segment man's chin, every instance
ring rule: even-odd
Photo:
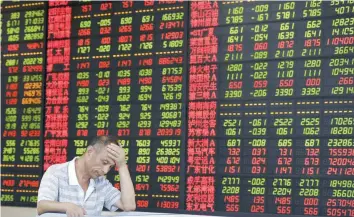
[[[92,178],[95,179],[101,177],[106,175],[94,174]]]
[[[95,179],[99,177],[99,174],[94,173],[91,177],[93,179]]]

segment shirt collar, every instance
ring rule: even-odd
[[[75,162],[77,158],[76,156],[72,161],[69,162],[68,169],[69,185],[79,185],[78,180],[76,175]]]
[[[75,157],[74,159],[69,162],[68,168],[69,184],[70,185],[75,185],[79,186],[78,180],[77,178],[75,166],[75,162],[78,157]],[[90,179],[89,187],[90,186],[95,187],[95,181],[92,179]]]

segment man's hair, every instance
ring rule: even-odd
[[[100,152],[102,148],[103,148],[112,143],[116,145],[118,145],[118,138],[114,136],[108,135],[106,136],[100,136],[94,137],[88,145],[88,147],[91,146],[95,148],[97,152]]]

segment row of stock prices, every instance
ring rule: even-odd
[[[41,174],[51,165],[68,161],[83,154],[91,138],[101,135],[117,135],[123,146],[136,193],[137,210],[147,211],[199,213],[211,215],[231,215],[254,213],[323,216],[354,216],[354,45],[354,0],[308,1],[213,1],[151,0],[145,1],[80,2],[62,1],[36,2],[30,3],[6,2],[2,3],[1,32],[2,145],[2,192],[1,201],[8,204],[35,205],[37,192]],[[115,168],[106,175],[114,186],[120,189],[119,169]]]

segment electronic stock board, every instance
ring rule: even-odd
[[[354,144],[353,140],[354,58],[354,1],[189,1],[155,1],[74,2],[62,1],[38,2],[2,2],[1,24],[1,42],[2,138],[2,184],[2,204],[35,206],[41,175],[50,165],[67,161],[84,153],[90,138],[99,135],[117,134],[124,147],[130,172],[135,186],[137,209],[144,211],[198,213],[214,215],[232,215],[252,213],[325,216],[354,216]],[[119,176],[116,168],[106,176],[119,189]]]

